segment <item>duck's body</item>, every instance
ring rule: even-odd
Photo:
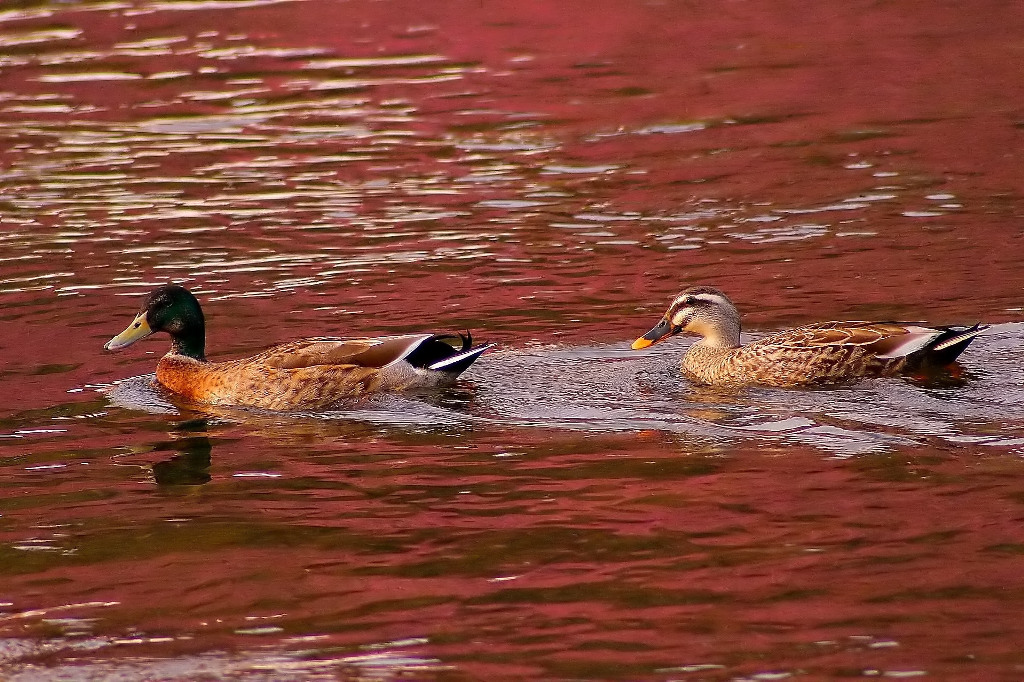
[[[201,309],[193,295],[181,286],[169,285],[153,291],[131,326],[104,346],[109,350],[121,349],[156,331],[167,331],[172,337],[172,348],[157,364],[156,381],[169,390],[193,402],[215,405],[231,405],[276,410],[324,409],[375,393],[448,385],[490,346],[472,347],[471,338],[456,334],[428,334],[358,339],[316,337],[279,345],[247,358],[222,362],[209,362],[205,357],[205,326]]]
[[[682,372],[694,383],[716,386],[762,385],[784,387],[845,382],[866,377],[896,375],[950,364],[984,328],[978,325],[966,328],[921,326],[893,323],[863,322],[824,322],[775,333],[745,345],[740,344],[739,312],[723,293],[710,287],[690,287],[677,296],[659,324],[634,342],[633,349],[643,348],[679,332],[689,332],[702,336],[685,354],[681,363]]]
[[[451,385],[462,370],[484,350],[473,349],[474,355],[458,369],[447,371],[432,369],[421,361],[413,362],[401,355],[431,349],[436,356],[452,357],[462,350],[470,350],[466,340],[458,336],[420,335],[357,339],[311,338],[276,346],[254,356],[238,360],[219,362],[203,361],[172,352],[161,358],[157,365],[156,379],[159,384],[191,401],[208,404],[246,406],[274,410],[300,410],[319,409],[352,401],[370,394]],[[449,342],[458,340],[458,349]]]

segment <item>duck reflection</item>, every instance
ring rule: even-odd
[[[196,419],[180,423],[175,426],[175,431],[190,434],[200,433],[196,435],[184,435],[153,444],[152,452],[172,451],[177,453],[168,459],[156,462],[152,466],[153,477],[157,484],[173,486],[184,485],[203,485],[211,480],[210,470],[212,461],[212,442],[205,432],[209,426],[206,419]]]
[[[155,463],[152,468],[155,481],[160,485],[201,485],[207,483],[212,479],[210,473],[212,445],[208,437],[196,437],[178,441],[175,445],[181,453],[166,460]]]

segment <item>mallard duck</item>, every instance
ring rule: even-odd
[[[695,383],[716,386],[761,385],[783,387],[842,382],[864,377],[896,375],[950,364],[984,328],[977,324],[971,327],[929,327],[892,323],[866,322],[825,322],[778,332],[741,346],[739,312],[726,295],[712,287],[696,286],[685,289],[673,301],[659,323],[631,344],[634,350],[642,349],[678,333],[685,332],[702,337],[688,349],[681,362],[682,372]]]
[[[308,338],[276,346],[249,358],[211,363],[205,357],[205,320],[199,301],[185,287],[173,284],[160,287],[150,294],[129,327],[105,344],[105,350],[118,351],[160,330],[171,336],[171,350],[157,362],[156,382],[192,402],[283,410],[320,409],[375,393],[450,384],[492,345],[473,346],[470,334],[427,334],[351,339],[327,337]]]

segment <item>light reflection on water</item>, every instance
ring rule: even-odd
[[[136,658],[128,661],[102,662],[92,666],[90,674],[96,679],[199,679],[212,677],[229,679],[239,677],[256,680],[315,679],[334,680],[341,676],[363,679],[390,679],[434,674],[455,668],[435,659],[403,653],[402,647],[414,647],[427,641],[415,639],[407,642],[390,642],[366,647],[371,653],[348,655],[324,651],[316,658],[310,658],[309,650],[278,653],[255,648],[251,651],[213,652],[197,656],[183,656],[170,659]],[[63,638],[40,642],[33,653],[101,654],[108,648],[173,644],[175,640],[167,637],[93,638],[73,640]],[[12,682],[36,680],[43,674],[50,679],[78,679],[81,673],[80,665],[72,664],[64,666],[40,667],[31,666],[6,678]],[[25,641],[0,639],[0,665],[9,660],[14,660],[29,652]],[[315,645],[316,637],[296,644]],[[240,634],[259,635],[258,631]]]
[[[215,0],[55,3],[0,9],[0,550],[0,672],[5,678],[330,679],[779,679],[789,676],[1015,678],[1020,671],[1019,523],[1023,408],[1018,197],[1019,29],[1002,7],[912,9],[896,2],[848,11],[808,5],[799,17],[751,5],[726,14],[685,3],[566,4],[566,22],[528,4]],[[155,285],[186,280],[205,302],[212,357],[237,357],[292,338],[464,327],[497,344],[452,390],[375,399],[327,413],[288,415],[183,406],[148,383],[163,340],[114,357],[99,350]],[[745,327],[758,332],[824,319],[894,319],[994,323],[963,357],[964,375],[928,384],[886,379],[821,390],[727,392],[689,387],[678,375],[681,340],[635,354],[625,348],[684,284],[718,284],[742,305]]]

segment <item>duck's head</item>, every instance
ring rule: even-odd
[[[740,341],[740,318],[738,310],[724,293],[712,287],[702,286],[694,286],[686,289],[677,295],[658,324],[631,344],[634,350],[645,348],[670,336],[684,332],[702,336],[704,344],[723,347],[737,347]]]
[[[104,349],[113,351],[120,350],[156,332],[166,332],[172,337],[172,352],[204,361],[205,337],[205,326],[204,317],[199,303],[193,294],[181,285],[170,284],[158,288],[147,297],[140,311],[130,325],[122,332],[105,344]]]

